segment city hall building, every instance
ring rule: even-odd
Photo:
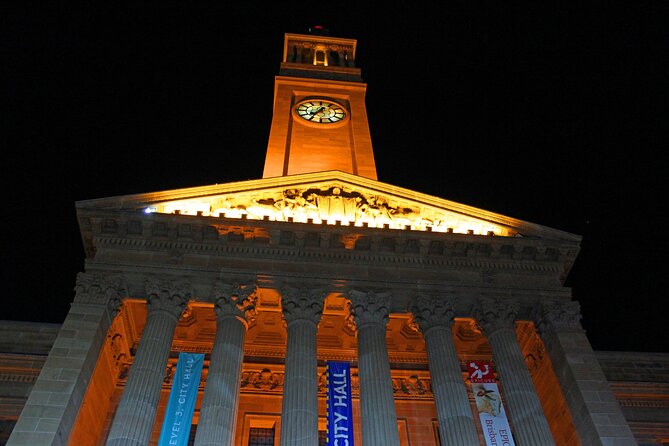
[[[609,374],[621,369],[619,356],[593,352],[580,323],[579,305],[563,285],[579,251],[579,236],[381,182],[377,177],[365,103],[366,86],[355,63],[356,40],[318,35],[286,34],[280,72],[275,81],[273,117],[262,179],[76,202],[76,209],[86,255],[85,270],[76,277],[76,295],[63,324],[2,324],[3,335],[20,344],[22,333],[31,332],[30,348],[0,355],[0,376],[25,376],[25,394],[0,399],[0,411],[11,431],[8,445],[158,445],[183,353],[203,354],[203,369],[194,385],[195,404],[192,419],[170,427],[171,436],[186,433],[190,445],[319,445],[328,442],[327,411],[340,400],[326,397],[331,379],[341,376],[350,391],[352,422],[345,428],[353,437],[330,444],[381,445],[635,445],[637,441],[667,438],[668,385],[655,383],[615,384]],[[505,413],[509,428],[493,436],[482,414],[495,417]],[[349,376],[326,373],[328,361],[350,365]],[[476,375],[499,387],[499,394],[479,386]],[[627,420],[635,407],[646,411],[637,424]],[[627,363],[641,363],[648,358],[627,356]],[[655,360],[669,370],[668,358]]]

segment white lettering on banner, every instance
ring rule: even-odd
[[[513,438],[511,434],[498,386],[490,364],[485,362],[473,361],[468,364],[471,388],[479,415],[480,422],[483,429],[485,441],[487,446],[515,446]]]
[[[333,384],[338,387],[334,387],[334,392],[337,392],[333,396],[336,401],[333,406],[343,407],[347,407],[346,401],[347,397],[346,388],[347,381],[346,380],[346,371],[339,374],[334,373],[332,374],[333,378],[339,378],[342,380],[333,380]]]
[[[350,384],[350,370],[347,363],[328,362],[328,444],[336,446],[353,446],[353,431],[351,405]]]
[[[204,355],[200,354],[194,354],[180,353],[167,407],[165,414],[165,418],[158,444],[160,446],[185,446],[188,440],[197,392],[199,384]]]

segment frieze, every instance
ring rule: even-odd
[[[150,208],[150,212],[170,214],[292,222],[311,223],[319,224],[323,222],[333,224],[337,221],[346,226],[416,230],[449,233],[507,236],[517,235],[510,228],[450,211],[414,202],[405,198],[340,185],[318,186],[309,186],[267,190],[254,194],[232,194],[194,200],[174,201],[159,203]],[[180,225],[175,232],[180,235],[190,236]],[[114,233],[108,229],[105,233]]]
[[[479,243],[473,240],[463,241],[463,246],[472,246],[466,250],[474,255],[452,253],[447,251],[422,255],[417,251],[413,252],[405,250],[399,256],[397,252],[383,252],[380,246],[374,246],[370,243],[366,248],[363,242],[366,238],[358,234],[355,243],[350,242],[351,234],[340,230],[335,226],[326,231],[308,232],[317,236],[316,243],[307,245],[306,240],[307,232],[296,232],[292,244],[268,245],[266,238],[259,240],[242,237],[236,241],[229,241],[226,236],[199,242],[190,242],[153,239],[136,239],[101,236],[97,238],[98,249],[105,247],[137,250],[170,251],[178,249],[182,252],[222,256],[242,256],[256,258],[266,258],[309,261],[316,260],[327,263],[352,262],[411,267],[417,264],[423,267],[445,270],[470,269],[485,270],[486,274],[480,274],[481,281],[493,281],[498,278],[493,272],[540,274],[554,275],[561,272],[559,265],[551,261],[522,263],[509,261],[511,257],[507,256],[491,257],[488,253],[475,250]],[[329,234],[328,248],[320,248],[322,234]],[[398,235],[394,239],[404,238],[400,245],[405,245],[412,241]],[[174,264],[172,257],[168,256],[169,263]],[[331,243],[333,235],[338,243]],[[219,227],[218,231],[228,231]],[[182,256],[182,264],[187,263]]]
[[[244,370],[242,373],[240,386],[243,393],[253,393],[257,392],[266,393],[275,393],[279,394],[283,392],[284,374],[283,370],[279,371],[267,367],[257,370]],[[394,396],[397,398],[424,398],[429,399],[433,398],[430,379],[416,374],[410,375],[393,375],[392,378]],[[318,381],[318,391],[319,395],[324,396],[327,390],[327,380],[326,373],[324,370],[319,374]],[[351,370],[351,389],[354,396],[359,397],[359,378],[357,370]]]

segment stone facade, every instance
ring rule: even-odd
[[[77,276],[74,303],[56,335],[43,341],[52,346],[47,357],[31,369],[39,375],[21,401],[22,409],[7,443],[14,446],[65,445],[156,445],[179,352],[206,354],[192,428],[196,445],[232,444],[246,446],[253,429],[263,428],[283,446],[315,446],[325,428],[324,368],[328,359],[351,363],[355,440],[365,446],[459,444],[484,444],[484,434],[465,370],[470,361],[489,361],[496,376],[517,445],[630,445],[637,444],[605,374],[580,325],[580,310],[564,283],[579,251],[581,237],[377,181],[364,100],[365,87],[355,66],[355,40],[325,37],[286,35],[281,77],[276,77],[275,108],[263,179],[77,202],[76,209],[86,256],[85,270]],[[310,119],[294,114],[293,104],[310,99],[337,104],[348,116],[335,124],[320,120],[327,107],[314,107]]]
[[[639,445],[656,445],[669,440],[669,353],[656,353],[595,351],[595,355],[611,389]],[[52,346],[61,325],[32,322],[0,321],[0,332],[4,341],[0,343],[0,444],[5,444]],[[434,444],[434,405],[433,385],[428,370],[408,372],[398,370],[393,372],[393,388],[398,412],[412,415],[399,421],[412,421],[405,433],[408,438],[417,439],[413,444]],[[278,416],[259,417],[255,415],[262,412],[279,414],[283,382],[283,365],[253,366],[249,364],[244,366],[240,379],[240,409],[237,424],[243,433],[245,425],[273,425]],[[529,369],[535,371],[546,363],[546,350],[532,348],[525,330],[520,329],[519,335]],[[174,366],[174,359],[170,359],[162,391],[161,406],[163,411],[169,384],[169,369]],[[324,379],[322,366],[319,370],[319,411],[323,412]],[[122,391],[124,378],[121,379],[112,399],[117,400]],[[354,375],[354,395],[357,399],[359,383]],[[537,387],[539,392],[551,385],[538,382]],[[574,444],[574,440],[564,440],[560,444]],[[459,368],[464,374],[464,364],[459,363]]]

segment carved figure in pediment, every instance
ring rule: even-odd
[[[271,198],[269,199],[258,199],[244,207],[247,213],[251,218],[261,219],[266,216],[274,216],[282,214],[282,211],[285,206],[284,200],[275,200]]]
[[[221,214],[225,213],[225,214],[229,213],[234,209],[236,209],[236,205],[230,197],[224,197],[226,198],[219,199],[213,202],[211,206],[211,210],[212,214],[221,213]]]

